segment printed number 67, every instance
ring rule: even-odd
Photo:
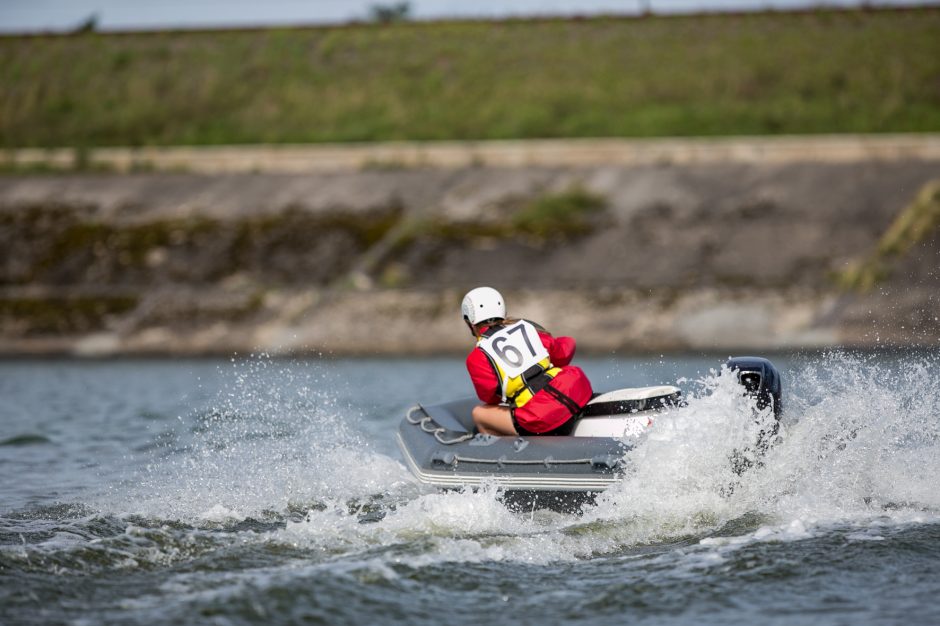
[[[492,348],[503,361],[514,367],[521,365],[523,361],[523,356],[520,350],[516,347],[512,345],[501,347],[502,344],[507,342],[510,338],[501,336],[494,339],[492,343]]]
[[[524,359],[520,349],[512,345],[500,349],[500,344],[507,342],[509,337],[496,337],[493,342],[493,348],[500,357],[503,360],[512,366],[517,367],[522,364]],[[508,330],[506,334],[518,333],[521,335],[532,356],[536,356],[536,352],[532,345],[527,334],[524,326],[520,324]],[[514,354],[511,358],[510,353]]]

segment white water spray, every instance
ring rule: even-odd
[[[150,503],[154,516],[223,522],[283,510],[308,511],[302,521],[288,521],[286,530],[275,531],[268,539],[328,553],[361,554],[374,561],[374,550],[385,550],[396,563],[419,565],[438,562],[507,560],[532,564],[590,558],[663,542],[704,540],[703,547],[733,542],[709,538],[720,527],[740,527],[741,541],[798,539],[830,524],[900,523],[940,517],[940,388],[936,383],[937,363],[929,359],[909,359],[894,363],[835,354],[784,373],[786,410],[776,446],[759,458],[753,443],[774,424],[771,410],[759,410],[728,371],[713,371],[691,384],[687,407],[660,414],[646,437],[627,455],[628,475],[579,517],[546,512],[512,513],[502,505],[493,487],[475,492],[428,493],[415,486],[399,461],[371,451],[346,409],[331,399],[329,376],[299,381],[296,371],[262,360],[244,365],[220,406],[197,428],[191,446],[172,462],[176,478],[164,483]],[[393,503],[376,522],[362,525],[349,499],[381,497]],[[754,465],[739,475],[732,460],[744,458]]]
[[[336,401],[336,385],[326,365],[306,370],[266,358],[256,358],[243,362],[234,362],[227,383],[209,411],[180,419],[191,432],[191,439],[183,449],[149,468],[133,512],[165,519],[214,522],[236,521],[249,517],[264,519],[329,503],[414,490],[404,468],[395,460],[375,452],[358,430],[360,416]]]

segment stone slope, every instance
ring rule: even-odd
[[[934,345],[940,333],[934,296],[939,286],[936,236],[919,243],[877,289],[864,294],[840,289],[833,276],[870,254],[895,217],[940,170],[937,160],[860,160],[855,162],[713,163],[340,171],[303,174],[90,174],[0,177],[0,352],[190,353],[243,351],[369,353],[459,350],[467,340],[457,312],[463,290],[486,283],[506,291],[513,310],[577,337],[582,348],[594,351],[777,348],[904,343]]]

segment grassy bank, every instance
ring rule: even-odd
[[[894,11],[864,11],[495,22],[412,23],[287,30],[0,37],[0,146],[88,146],[523,138],[542,137],[716,135],[839,132],[940,131],[940,7]]]
[[[866,259],[860,260],[835,276],[836,281],[844,288],[865,292],[884,282],[894,270],[894,266],[916,246],[940,231],[940,180],[934,180],[924,186],[911,204],[901,211],[881,238],[872,254]]]

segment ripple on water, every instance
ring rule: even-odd
[[[439,494],[416,485],[396,459],[376,451],[330,389],[274,363],[245,366],[212,406],[181,417],[174,431],[166,420],[137,415],[154,427],[151,438],[138,441],[132,476],[82,503],[26,507],[0,517],[0,622],[161,623],[193,621],[247,623],[279,621],[432,623],[506,620],[608,622],[612,619],[680,623],[744,621],[793,623],[884,622],[903,614],[916,623],[933,623],[940,615],[932,600],[940,590],[940,503],[935,486],[940,470],[940,395],[931,361],[908,360],[900,368],[834,354],[786,371],[789,391],[781,441],[745,475],[734,474],[729,459],[766,425],[728,378],[717,372],[693,381],[688,409],[664,417],[628,460],[631,476],[579,516],[542,511],[516,513],[501,504],[497,488]]]
[[[27,446],[48,444],[53,442],[48,437],[38,434],[30,434],[28,433],[0,440],[0,446]]]

